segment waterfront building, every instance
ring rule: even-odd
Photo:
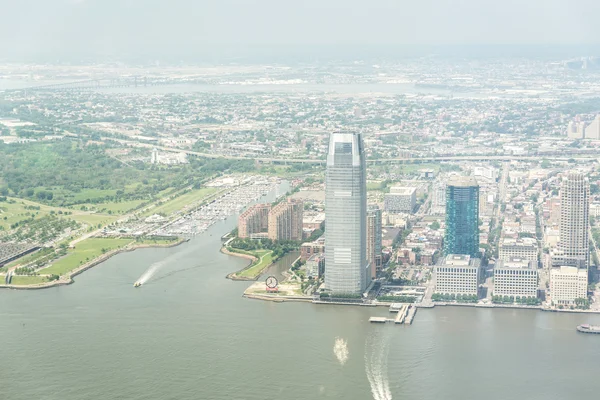
[[[366,246],[367,260],[371,266],[371,277],[375,279],[377,271],[382,267],[382,213],[378,206],[374,205],[369,205],[367,211],[367,231]]]
[[[287,201],[283,201],[272,207],[268,215],[268,237],[272,240],[292,240],[299,241],[303,239],[303,215],[304,205],[302,200],[289,198],[288,197]]]
[[[312,278],[316,279],[320,277],[324,269],[325,262],[325,258],[323,254],[315,254],[309,258],[306,262],[305,266],[306,276],[308,278]]]
[[[598,115],[585,129],[585,138],[588,139],[596,140],[600,140],[600,115]]]
[[[556,267],[552,267],[550,273],[550,295],[552,303],[556,305],[571,305],[575,304],[575,299],[582,298],[587,298],[588,276],[587,270],[573,266],[560,266]]]
[[[478,295],[478,288],[481,277],[480,259],[469,256],[471,255],[455,254],[449,254],[438,263],[435,267],[435,293],[444,294]]]
[[[334,293],[349,293],[358,294],[363,293],[370,283],[370,272],[366,254],[366,216],[367,212],[366,179],[366,163],[363,143],[361,134],[351,133],[332,133],[330,137],[327,159],[325,208],[327,224],[325,232],[326,249],[325,288]]]
[[[238,218],[238,237],[243,238],[250,238],[254,237],[258,234],[265,233],[268,231],[268,218],[271,208],[271,204],[255,204],[243,212]]]
[[[588,232],[589,226],[589,207],[590,187],[588,178],[581,173],[577,172],[571,172],[562,181],[560,197],[561,197],[561,212],[559,228],[559,240],[556,251],[553,257],[553,265],[557,266],[564,265],[569,265],[587,269],[589,262],[589,236]]]
[[[479,252],[479,228],[478,224],[479,220],[479,187],[476,181],[473,177],[454,177],[447,183],[446,194],[446,221],[444,245],[444,254],[466,254],[476,257]]]
[[[537,297],[538,285],[538,274],[536,262],[526,259],[513,257],[506,260],[500,260],[495,264],[494,271],[494,287],[493,294],[500,296],[529,297]]]
[[[533,238],[526,238],[518,239],[506,237],[500,241],[499,248],[499,255],[498,259],[502,261],[508,261],[513,258],[519,258],[531,261],[537,262],[538,258],[538,247],[537,240]]]
[[[417,189],[413,187],[402,187],[396,186],[390,188],[390,193],[384,195],[384,211],[392,213],[412,213],[416,204],[416,193]]]
[[[325,237],[321,237],[313,242],[307,242],[302,244],[300,248],[301,256],[301,261],[307,261],[311,257],[316,254],[323,254],[325,251]]]

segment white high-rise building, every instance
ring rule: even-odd
[[[596,140],[600,140],[600,115],[598,115],[585,129],[585,138],[588,139]]]
[[[573,139],[580,139],[584,138],[585,130],[585,124],[582,122],[578,122],[572,121],[568,123],[567,134],[568,138]]]
[[[358,294],[363,293],[370,284],[371,274],[366,251],[366,242],[367,228],[366,163],[362,138],[360,134],[346,133],[333,133],[330,137],[326,174],[326,193],[325,206],[326,220],[325,241],[326,245],[325,288],[334,293],[347,293]]]
[[[557,250],[554,256],[553,265],[567,265],[576,266],[582,268],[587,268],[589,264],[589,236],[588,232],[589,216],[589,205],[590,187],[588,178],[581,173],[577,172],[570,172],[562,182],[561,191],[561,212],[559,230],[559,241],[557,245]]]

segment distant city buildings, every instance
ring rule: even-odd
[[[288,198],[287,201],[283,201],[272,207],[268,215],[268,237],[272,240],[290,240],[299,241],[303,239],[303,216],[304,204],[302,200]]]
[[[585,122],[577,121],[570,121],[567,128],[567,137],[571,139],[581,139],[600,140],[600,115],[597,115],[591,123],[587,124]]]
[[[526,259],[512,257],[506,260],[500,260],[495,264],[494,271],[494,288],[493,292],[494,296],[500,296],[529,297],[537,297],[538,285],[538,275],[537,266],[534,261]]]
[[[479,284],[481,277],[480,259],[469,256],[471,255],[457,254],[449,254],[438,263],[435,267],[435,293],[446,294],[477,295]]]
[[[369,205],[367,211],[367,224],[366,247],[367,259],[371,267],[371,277],[375,279],[377,271],[382,267],[382,213],[378,206],[374,205]]]
[[[366,219],[367,213],[366,190],[366,161],[361,134],[345,133],[333,133],[330,137],[329,148],[327,157],[325,210],[327,222],[325,233],[326,249],[327,258],[325,272],[325,286],[330,292],[359,294],[364,292],[370,282],[371,275],[366,254]]]
[[[413,187],[405,187],[395,186],[390,188],[390,193],[384,195],[384,211],[392,213],[412,213],[416,204],[416,193],[417,189]]]
[[[454,177],[447,183],[446,194],[446,225],[444,245],[444,254],[466,254],[476,258],[479,252],[479,217],[478,213],[479,209],[479,187],[476,181],[473,177]]]

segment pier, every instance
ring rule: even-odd
[[[389,311],[392,313],[397,313],[396,318],[376,317],[370,317],[369,320],[370,323],[382,323],[391,322],[395,324],[406,324],[411,325],[416,313],[416,306],[409,304],[395,303],[390,306]]]

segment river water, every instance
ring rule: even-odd
[[[105,399],[347,399],[351,400],[380,399],[580,399],[598,394],[600,336],[575,333],[575,325],[585,322],[600,323],[600,317],[527,311],[439,307],[433,310],[419,310],[412,326],[377,325],[366,322],[371,315],[386,315],[388,310],[345,306],[329,306],[300,303],[273,303],[241,298],[242,291],[251,283],[226,280],[225,274],[243,267],[248,261],[219,253],[220,236],[235,225],[235,217],[218,223],[194,240],[175,248],[146,249],[120,254],[77,277],[74,285],[35,291],[0,291],[0,336],[3,342],[0,368],[1,398],[62,400]],[[159,271],[139,290],[131,286],[150,264],[168,257],[174,261]],[[346,339],[349,359],[343,366],[332,352],[336,337]]]

